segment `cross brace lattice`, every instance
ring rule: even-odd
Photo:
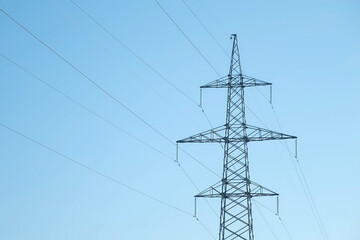
[[[267,196],[277,196],[278,194],[250,180],[248,153],[248,148],[247,143],[253,141],[295,139],[295,136],[285,134],[246,124],[244,96],[244,90],[246,87],[267,86],[272,84],[242,74],[237,36],[232,34],[233,42],[231,60],[229,74],[226,76],[202,86],[200,88],[227,88],[227,100],[226,123],[221,126],[177,141],[177,143],[223,143],[224,154],[222,180],[194,196],[197,197],[221,198],[219,240],[230,240],[239,239],[254,240],[253,228],[252,207],[251,199],[254,197]]]

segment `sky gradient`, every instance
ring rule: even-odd
[[[254,125],[298,136],[298,158],[317,208],[312,210],[298,177],[299,169],[294,154],[294,141],[286,142],[292,154],[279,142],[249,143],[250,172],[252,180],[280,193],[280,216],[292,239],[323,239],[312,211],[318,211],[329,239],[360,240],[360,168],[359,157],[360,85],[360,5],[358,1],[194,1],[187,0],[188,4],[210,31],[227,53],[231,53],[231,34],[237,32],[243,70],[245,74],[273,83],[273,104],[280,126],[268,101],[269,88],[246,89],[247,123]],[[198,191],[174,161],[176,150],[173,145],[103,92],[0,12],[0,123],[12,128],[81,163],[153,197],[191,213],[194,209],[194,196]],[[208,129],[210,125],[198,106],[200,86],[219,77],[174,25],[154,1],[114,1],[75,1],[117,38],[160,73],[164,78],[155,73],[93,22],[70,1],[41,0],[35,1],[0,0],[0,7],[22,24],[73,65],[173,142]],[[74,163],[0,126],[0,239],[18,240],[23,239],[88,239],[212,239],[196,218],[146,197]],[[172,1],[159,1],[193,43],[220,75],[228,75],[229,58],[180,0]],[[272,211],[276,211],[276,199],[258,199],[261,205],[253,206],[255,239],[289,239],[289,235]],[[221,174],[223,153],[220,146],[209,144],[189,144],[181,147],[216,173]],[[225,123],[226,91],[217,89],[203,90],[204,109],[213,127]],[[179,162],[201,191],[218,181],[218,177],[180,151]],[[210,200],[211,205],[216,211],[215,215],[204,201],[198,201],[197,212],[199,219],[217,239],[219,225],[218,214],[220,201]],[[122,131],[127,132],[162,152],[155,151]],[[2,56],[7,57],[36,76],[31,76]],[[178,92],[169,82],[185,93]]]

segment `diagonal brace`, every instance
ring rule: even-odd
[[[272,83],[267,82],[248,76],[241,74],[235,74],[233,75],[228,75],[213,81],[200,87],[201,88],[229,88],[227,87],[236,88],[241,87],[245,88],[246,87],[265,86],[272,85]]]
[[[243,136],[242,133],[243,125],[238,124],[234,124],[228,129],[232,132],[237,134],[230,135],[227,139],[225,136],[226,125],[220,126],[194,135],[177,141],[177,143],[210,143],[214,142],[218,143],[227,142],[246,142],[257,141],[276,140],[295,139],[298,137],[290,135],[250,125],[246,124],[244,125],[247,131],[247,136]]]

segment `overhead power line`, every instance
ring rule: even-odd
[[[28,74],[32,77],[59,94],[69,100],[73,103],[87,111],[99,119],[125,134],[149,148],[165,157],[170,160],[177,163],[177,165],[180,169],[184,175],[195,188],[197,190],[200,192],[200,190],[195,183],[188,173],[180,163],[174,158],[170,156],[146,142],[135,136],[129,132],[123,129],[113,122],[104,117],[87,107],[57,88],[34,74],[8,57],[1,53],[0,52],[0,56],[2,57]],[[217,215],[215,211],[206,199],[204,199],[215,215]]]
[[[264,220],[264,221],[268,222],[267,221],[263,215],[258,207],[259,206],[260,206],[272,213],[276,216],[277,216],[278,220],[280,221],[283,228],[287,235],[290,240],[294,240],[293,239],[289,231],[284,222],[280,216],[281,215],[277,212],[275,212],[269,208],[257,201],[253,199],[254,202],[257,208],[262,216]],[[269,225],[268,226],[271,228]]]
[[[14,61],[8,57],[1,53],[0,52],[0,56],[1,56],[9,62],[16,66],[46,86],[59,94],[69,100],[73,103],[90,113],[96,117],[101,120],[118,130],[151,149],[165,157],[169,159],[174,161],[175,159],[156,148],[125,130],[113,122],[87,107],[83,104],[68,95],[62,91],[46,81],[42,79],[25,68]]]
[[[141,191],[122,182],[100,171],[70,157],[44,144],[16,130],[15,130],[0,122],[0,126],[36,144],[62,157],[63,158],[68,160],[79,166],[88,170],[94,173],[95,174],[105,178],[126,188],[130,190],[146,197],[164,205],[171,208],[188,215],[192,216],[193,214],[187,211],[182,209],[150,195]]]
[[[267,220],[258,206],[256,201],[254,201],[255,206],[263,219],[265,223],[271,232],[273,236],[276,240],[280,240],[279,239],[275,233],[274,229],[271,226]]]
[[[296,173],[297,177],[299,181],[309,206],[321,235],[323,239],[325,239],[329,240],[329,236],[328,235],[325,227],[314,200],[311,193],[310,189],[297,157],[297,153],[293,154],[290,149],[286,141],[285,142],[285,143],[280,142],[280,143],[287,151]],[[277,124],[279,129],[281,132],[283,131],[278,117],[274,107],[272,101],[267,98],[261,91],[258,92],[267,100],[270,105]],[[267,127],[251,109],[247,107],[250,111],[255,117],[263,126]],[[294,156],[295,156],[296,161],[293,160]],[[296,166],[296,162],[298,166],[297,168]]]
[[[95,174],[113,182],[120,185],[125,188],[154,201],[189,216],[194,217],[193,214],[176,206],[175,206],[155,197],[141,191],[110,176],[98,170],[72,158],[46,145],[8,126],[0,122],[0,126],[19,136],[20,136],[37,145],[48,150],[48,151],[52,152],[61,157],[68,160],[77,165]],[[209,230],[197,216],[196,218],[197,222],[201,225],[208,234],[214,239],[214,237]]]
[[[213,70],[220,78],[221,76],[218,72],[204,55],[193,42],[174,20],[165,9],[159,2],[160,1],[154,0],[157,4],[167,16],[176,27],[188,41],[198,53],[206,62]]]
[[[73,0],[70,0],[76,7],[88,17],[99,27],[106,33],[114,40],[123,47],[153,72],[166,82],[172,87],[189,100],[194,104],[200,108],[201,112],[204,116],[211,127],[213,127],[213,126],[202,105],[200,104],[186,93],[178,87],[161,73],[156,68],[146,61],[138,54],[123,42],[117,37],[109,30],[97,20],[88,12]]]
[[[230,58],[231,57],[214,36],[206,26],[200,19],[185,0],[182,0],[182,1],[186,7],[196,19],[205,30],[215,42],[218,46],[224,53],[224,54]]]
[[[9,62],[16,66],[49,88],[53,90],[62,96],[66,98],[75,104],[89,112],[101,120],[120,131],[146,146],[151,149],[176,163],[179,168],[184,175],[195,188],[197,191],[201,191],[199,189],[189,174],[179,162],[177,162],[175,158],[171,157],[163,152],[130,133],[120,127],[111,121],[100,115],[74,99],[57,88],[45,81],[40,78],[11,59],[4,55],[5,54],[0,53],[0,57],[1,56]],[[208,229],[197,216],[196,219],[205,230],[209,233],[212,238],[215,238]],[[205,198],[207,204],[211,209],[216,216],[217,215],[214,209]]]
[[[97,20],[88,12],[73,0],[70,0],[76,7],[88,17],[99,27],[105,32],[114,40],[123,47],[141,62],[162,79],[175,89],[189,100],[196,105],[198,105],[198,102],[191,97],[186,93],[178,87],[162,74],[150,64],[146,61],[137,53],[128,46],[117,37],[109,30]]]
[[[176,147],[176,143],[175,143],[153,126],[145,120],[119,100],[111,94],[104,88],[80,70],[52,48],[39,38],[33,33],[24,26],[10,15],[2,9],[0,9],[1,13],[2,12],[10,19],[29,34],[33,37],[52,52],[58,57],[62,60],[81,75],[87,80],[104,93],[116,102],[126,110],[158,134],[170,143]],[[215,175],[219,177],[221,176],[219,175],[189,153],[179,147],[179,149],[187,155],[192,159],[198,163],[203,167]]]
[[[74,25],[98,45],[108,54],[112,57],[125,69],[133,75],[136,80],[139,80],[139,82],[146,86],[147,89],[151,90],[151,91],[162,99],[164,103],[170,106],[172,110],[176,111],[179,114],[185,117],[186,120],[199,127],[199,126],[196,122],[192,120],[192,116],[188,114],[183,112],[177,105],[172,104],[172,102],[168,99],[151,84],[146,81],[125,63],[115,54],[101,43],[95,38],[94,38],[92,34],[81,26],[76,20],[65,11],[53,0],[49,0],[59,11],[66,19]]]

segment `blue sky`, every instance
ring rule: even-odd
[[[273,83],[273,104],[283,132],[298,136],[298,158],[325,228],[330,239],[360,239],[360,209],[359,204],[360,194],[358,139],[360,116],[359,78],[360,72],[360,4],[356,1],[191,1],[186,1],[224,48],[230,53],[231,45],[230,34],[237,33],[244,73]],[[208,233],[194,218],[143,196],[77,165],[5,129],[0,126],[0,239],[211,239]],[[190,212],[194,209],[193,197],[197,192],[178,166],[171,160],[147,147],[85,110],[0,56],[0,122],[72,158],[158,199]],[[198,107],[148,68],[97,26],[70,1],[9,1],[1,0],[0,4],[3,9],[88,76],[99,84],[153,126],[174,141],[211,128]],[[118,38],[187,95],[199,101],[199,86],[219,77],[195,50],[157,5],[155,1],[91,1],[77,0],[79,4]],[[96,113],[166,154],[175,157],[175,147],[107,96],[0,12],[0,52],[37,76]],[[280,215],[292,238],[313,240],[322,238],[293,165],[294,160],[280,143],[272,142],[250,143],[249,152],[251,177],[254,181],[280,193]],[[222,76],[228,73],[229,59],[191,14],[181,0],[160,2],[187,35]],[[247,123],[280,131],[270,105],[264,97],[269,95],[269,89],[247,89]],[[259,209],[254,207],[255,239],[290,239],[278,218],[270,211],[259,205]],[[213,125],[218,126],[225,122],[226,91],[213,89],[204,91],[204,109]],[[183,145],[182,147],[215,172],[221,174],[222,152],[218,145]],[[180,163],[200,189],[205,189],[219,179],[185,154],[180,153]],[[218,220],[203,200],[197,206],[198,217],[213,235],[217,236]],[[261,204],[276,211],[276,199],[258,199]],[[220,202],[211,199],[210,204],[218,211]],[[289,150],[294,151],[294,141],[288,141]]]

